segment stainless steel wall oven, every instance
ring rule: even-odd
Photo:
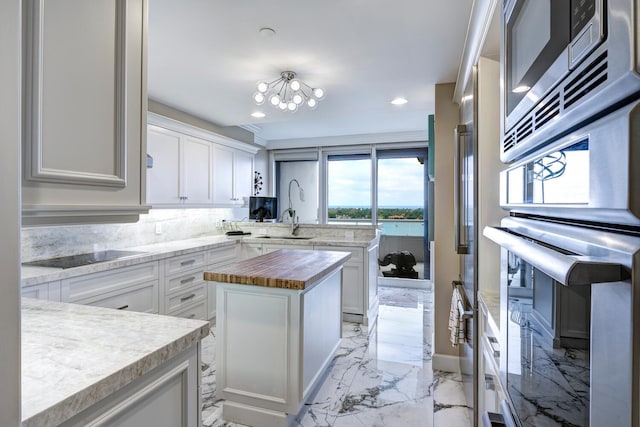
[[[568,132],[637,98],[640,91],[640,49],[637,35],[640,27],[637,0],[505,0],[503,10],[501,62],[502,62],[504,133],[501,156],[503,162],[511,161]]]
[[[505,412],[512,412],[515,425],[526,426],[567,425],[582,426],[640,426],[640,254],[640,102],[636,101],[557,139],[514,163],[501,176],[501,205],[510,211],[510,217],[503,220],[500,227],[486,227],[482,233],[501,246],[501,334],[500,378],[508,395]]]

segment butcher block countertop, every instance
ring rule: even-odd
[[[282,249],[271,253],[221,267],[215,271],[204,273],[204,280],[211,281],[297,290],[304,290],[347,261],[352,255],[347,252],[298,250]]]

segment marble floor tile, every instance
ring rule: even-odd
[[[433,426],[454,427],[471,426],[470,409],[466,404],[460,374],[433,371],[431,363],[432,349],[433,293],[429,290],[381,287],[378,323],[367,337],[366,329],[355,323],[344,323],[342,343],[322,382],[292,423],[296,427],[365,427],[385,426],[394,427]],[[209,336],[203,340],[202,395],[202,418],[204,427],[243,427],[237,424],[224,422],[221,418],[221,401],[215,401],[215,326]]]

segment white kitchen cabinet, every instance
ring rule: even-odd
[[[379,308],[378,287],[378,244],[367,248],[359,247],[327,247],[323,250],[350,251],[353,257],[344,265],[343,296],[343,311],[345,320],[361,323],[368,326],[368,330],[371,331],[376,322]]]
[[[207,253],[207,263],[208,261],[207,271],[211,271],[236,261],[239,259],[239,249],[240,245],[235,245],[232,247],[226,247],[210,249]],[[216,317],[216,282],[204,281],[207,288],[208,303],[207,304],[207,318],[210,320]]]
[[[52,2],[33,0],[25,3],[24,20],[24,154],[24,170],[22,186],[22,207],[23,225],[38,225],[107,222],[134,222],[140,213],[146,213],[144,175],[140,173],[146,148],[145,125],[146,103],[146,0],[100,0],[88,2],[81,0],[67,0]]]
[[[217,206],[224,207],[243,205],[245,199],[253,194],[253,168],[254,158],[253,154],[222,145],[215,145],[214,151],[213,203]]]
[[[65,279],[60,281],[60,301],[126,310],[154,313],[159,313],[159,284],[158,280],[159,274],[158,262],[154,261]]]
[[[161,261],[161,268],[160,291],[161,297],[160,314],[166,314],[181,317],[194,318],[207,321],[207,289],[203,278],[206,264],[206,251],[199,251],[188,254],[168,258]]]
[[[98,426],[136,427],[143,426],[166,427],[198,427],[201,423],[201,417],[199,401],[200,379],[200,346],[196,344],[130,384],[90,407],[61,425],[61,427]]]
[[[38,299],[42,300],[57,301],[61,301],[60,290],[60,281],[53,281],[55,282],[43,283],[39,284],[30,286],[23,287],[21,290],[21,296],[24,297]]]
[[[147,202],[155,206],[162,205],[209,205],[212,201],[212,180],[213,144],[207,141],[196,138],[156,126],[148,125],[147,153],[150,158],[150,163],[147,167]]]
[[[267,254],[281,249],[304,250],[314,250],[313,246],[292,245],[282,244],[262,244],[262,254]]]
[[[243,242],[240,246],[239,253],[239,260],[246,260],[263,254],[263,245],[258,243],[247,243]]]
[[[366,313],[365,294],[368,290],[368,286],[365,286],[364,273],[365,273],[363,259],[363,248],[357,247],[316,247],[315,250],[327,250],[351,252],[352,257],[343,265],[343,287],[342,298],[343,312],[349,314],[354,314],[362,316]]]

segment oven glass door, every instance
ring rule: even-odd
[[[523,426],[564,425],[589,426],[590,371],[589,352],[590,308],[590,286],[568,287],[559,283],[513,253],[503,249],[505,259],[508,297],[507,338],[507,390],[517,416]]]

